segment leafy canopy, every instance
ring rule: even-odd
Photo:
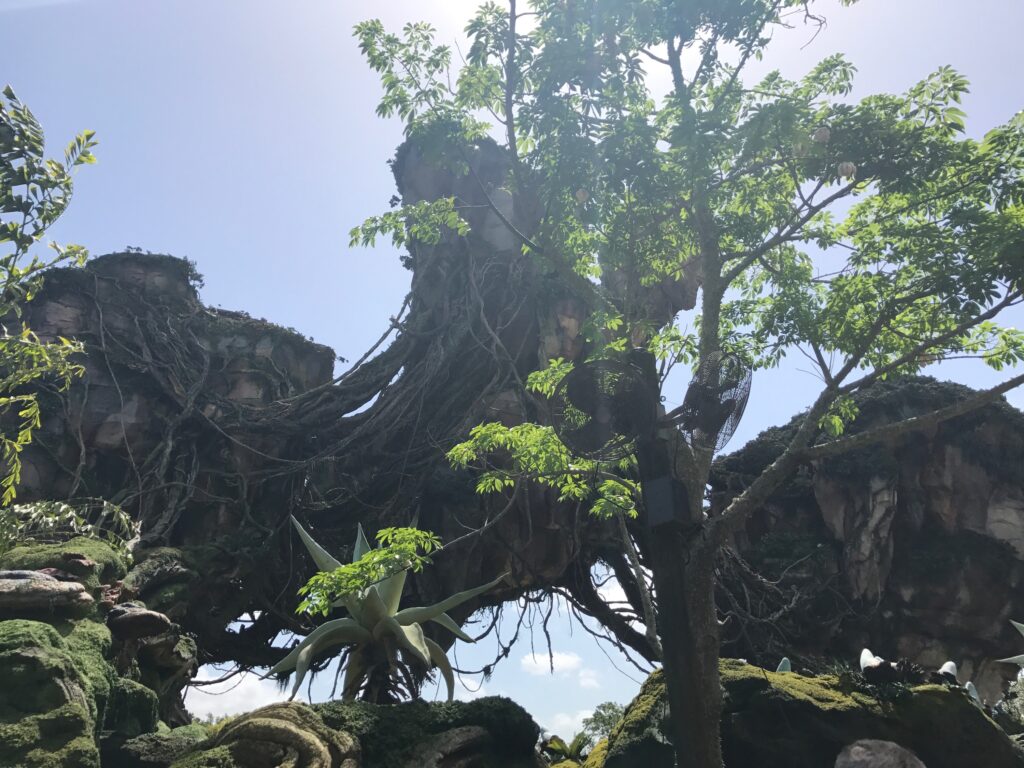
[[[402,36],[389,35],[377,21],[357,26],[357,37],[385,87],[379,113],[404,118],[408,135],[426,150],[457,157],[452,146],[472,144],[485,130],[504,139],[513,167],[508,183],[515,195],[538,199],[545,216],[523,245],[559,292],[583,300],[590,316],[584,328],[590,355],[640,342],[659,354],[693,364],[722,349],[758,368],[773,368],[793,353],[807,358],[823,385],[807,441],[837,438],[857,415],[849,395],[887,377],[914,373],[934,361],[976,356],[998,371],[1024,361],[1024,334],[996,322],[999,313],[1024,298],[1024,117],[1020,114],[977,140],[966,136],[961,102],[969,83],[947,66],[900,92],[850,100],[856,69],[841,55],[828,56],[797,81],[773,72],[753,83],[745,71],[750,61],[761,58],[775,28],[810,16],[809,4],[792,0],[572,0],[534,0],[527,8],[484,2],[466,28],[472,43],[456,79],[450,77],[450,51],[434,42],[428,25],[408,25]],[[479,491],[507,490],[521,475],[555,484],[567,498],[605,498],[596,491],[605,478],[571,457],[539,426],[508,427],[480,426],[450,456],[461,466],[499,449],[513,454],[512,470],[484,472]],[[699,306],[677,326],[676,314],[686,303],[658,304],[659,286],[701,287]],[[533,383],[541,395],[550,393],[551,380]],[[706,462],[694,458],[695,472],[706,475]]]
[[[81,370],[69,357],[81,348],[63,337],[44,342],[20,321],[24,302],[31,301],[41,285],[41,271],[64,262],[83,263],[87,253],[79,246],[62,247],[51,243],[54,254],[46,259],[29,253],[69,204],[73,188],[71,172],[78,166],[96,162],[91,150],[96,144],[93,131],[82,132],[66,146],[63,162],[44,157],[44,134],[36,118],[7,85],[0,96],[0,315],[3,319],[3,333],[0,337],[0,418],[15,412],[19,426],[12,432],[5,428],[0,434],[0,461],[4,462],[1,503],[6,506],[14,500],[20,476],[20,452],[32,439],[33,430],[41,425],[37,397],[25,390],[28,385],[46,376],[66,387]]]

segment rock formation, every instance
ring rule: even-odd
[[[1024,764],[1024,751],[959,689],[936,685],[875,687],[865,684],[862,677],[853,673],[807,677],[794,673],[774,673],[735,660],[723,660],[721,667],[724,695],[722,734],[725,763],[731,768],[823,768],[834,765],[853,766],[861,763],[835,762],[840,753],[849,756],[849,744],[863,740],[891,742],[916,755],[929,768],[1021,768]],[[646,682],[606,741],[599,743],[585,761],[584,768],[672,767],[674,760],[665,715],[667,700],[663,677],[656,671]]]
[[[989,703],[1001,698],[1004,683],[1017,670],[993,660],[1018,654],[1020,638],[1008,621],[1024,617],[1024,415],[1004,402],[944,424],[931,434],[910,434],[892,444],[875,447],[806,467],[753,516],[734,544],[752,566],[769,578],[783,577],[783,589],[790,589],[798,607],[769,627],[746,624],[739,616],[725,634],[735,655],[755,658],[793,654],[853,659],[864,645],[893,660],[902,656],[933,670],[951,658],[959,666],[961,683],[972,680]],[[969,392],[965,387],[924,378],[880,385],[870,398],[862,398],[856,430],[949,404]],[[739,451],[719,461],[714,482],[715,504],[722,503],[775,455],[790,426],[768,430]]]

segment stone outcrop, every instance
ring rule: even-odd
[[[1008,621],[1024,617],[1024,414],[1004,403],[999,403],[949,422],[928,434],[916,434],[806,467],[751,518],[734,544],[746,559],[769,578],[783,577],[782,586],[805,594],[800,608],[785,625],[785,640],[760,635],[754,646],[741,640],[726,647],[731,654],[756,659],[798,655],[854,659],[864,645],[887,658],[905,657],[933,670],[950,658],[958,664],[962,683],[972,679],[987,702],[1000,699],[1004,683],[1017,669],[993,660],[1021,653],[1020,638]],[[861,397],[855,431],[946,405],[970,393],[965,387],[924,378],[876,385],[870,397]],[[718,461],[713,485],[716,504],[723,504],[778,453],[793,425],[767,431],[739,451]]]
[[[864,739],[891,742],[915,754],[928,768],[1024,768],[1024,751],[960,689],[936,685],[875,687],[866,685],[860,676],[850,673],[807,677],[794,673],[774,673],[734,660],[721,661],[723,692],[722,736],[725,764],[732,768],[826,768],[853,743]],[[671,768],[675,762],[672,744],[667,731],[667,699],[663,677],[657,671],[649,677],[609,737],[594,748],[585,763],[585,768]]]
[[[180,710],[180,690],[195,669],[194,644],[186,674],[178,674],[177,685],[157,685],[166,678],[154,657],[140,653],[147,643],[159,644],[172,637],[181,644],[169,619],[136,604],[116,604],[126,594],[114,587],[126,573],[125,558],[103,542],[84,537],[57,543],[30,543],[17,546],[0,556],[0,584],[22,585],[20,593],[0,591],[0,595],[18,594],[18,601],[0,599],[0,746],[0,765],[30,768],[96,768],[109,763],[125,741],[156,731],[161,713]],[[136,616],[130,629],[119,621],[130,615]],[[69,605],[65,595],[75,596]]]
[[[359,743],[349,733],[329,729],[316,712],[302,704],[286,702],[270,705],[225,722],[196,750],[174,761],[171,768],[274,768],[285,765],[295,768],[361,768]]]

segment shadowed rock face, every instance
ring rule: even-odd
[[[807,467],[753,516],[735,543],[740,552],[770,577],[786,573],[785,584],[817,596],[805,605],[803,617],[788,625],[789,639],[772,649],[778,655],[797,653],[854,659],[865,645],[886,658],[905,657],[927,668],[937,668],[948,659],[958,663],[961,684],[972,679],[990,704],[1000,699],[1004,683],[1017,669],[992,661],[1020,653],[1022,640],[1008,622],[1024,615],[1024,415],[1003,402],[944,425],[931,434],[920,434]],[[885,385],[863,403],[855,431],[948,404],[970,392],[966,388],[926,378]],[[775,454],[790,428],[784,427],[766,432],[739,451],[719,461],[714,483],[718,505]],[[754,657],[767,648],[731,647],[736,655]]]

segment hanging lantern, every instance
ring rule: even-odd
[[[848,179],[855,179],[857,168],[856,164],[850,161],[843,161],[838,166],[838,172],[841,177]]]
[[[812,133],[812,140],[817,143],[823,145],[829,143],[831,136],[831,132],[829,128],[825,126],[821,126]]]

